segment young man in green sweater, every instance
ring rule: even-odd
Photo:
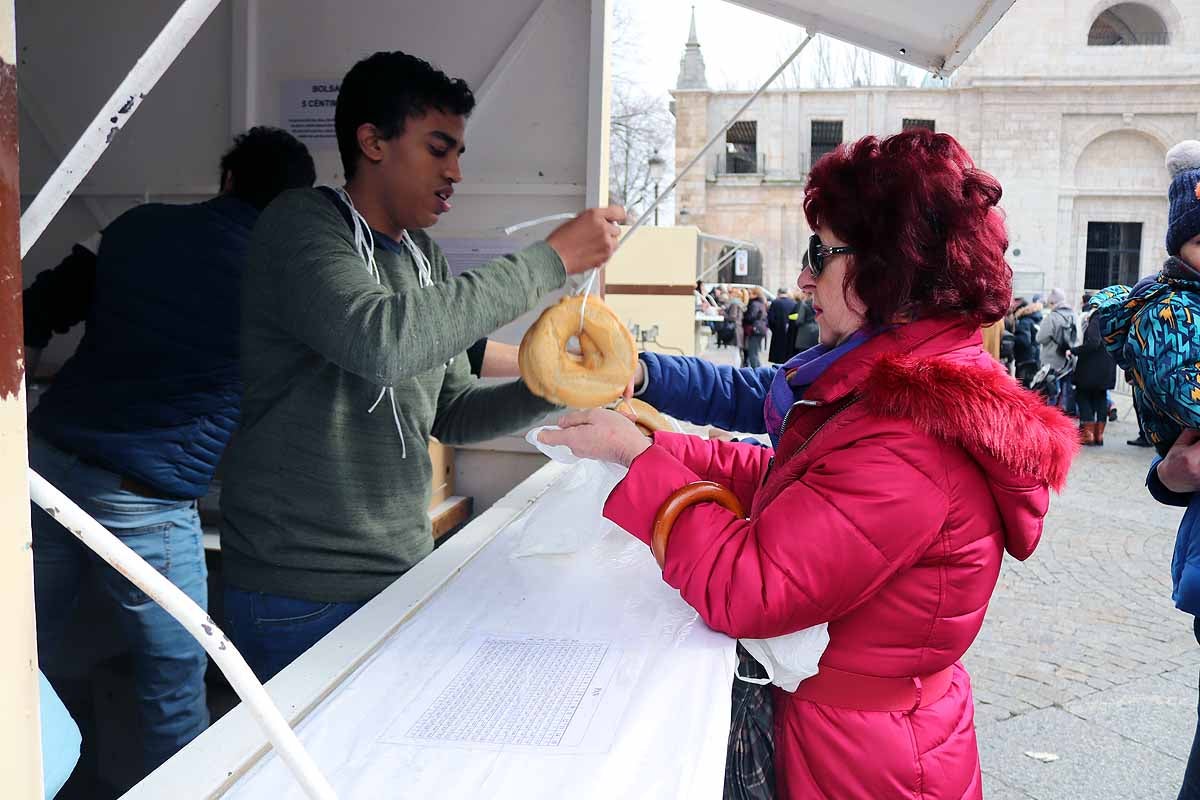
[[[516,382],[484,388],[470,376],[465,349],[481,337],[532,309],[543,295],[564,285],[565,277],[602,264],[612,255],[624,212],[614,207],[585,211],[542,242],[456,278],[451,275],[444,255],[425,232],[446,211],[460,172],[466,118],[475,103],[469,88],[413,56],[380,52],[354,65],[341,84],[334,124],[347,181],[345,190],[316,189],[287,192],[264,211],[254,231],[242,293],[242,422],[227,453],[221,503],[227,632],[260,678],[267,680],[428,554],[433,546],[427,512],[432,471],[426,445],[431,433],[449,445],[484,440],[525,427],[554,408]]]

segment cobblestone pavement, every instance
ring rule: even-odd
[[[988,799],[1055,800],[1075,798],[1175,798],[1195,726],[1200,655],[1189,617],[1172,607],[1169,567],[1180,510],[1156,504],[1143,486],[1152,451],[1124,444],[1137,433],[1131,411],[1124,420],[1109,424],[1104,448],[1084,448],[1074,465],[1064,495],[1052,499],[1041,546],[1025,564],[1007,558],[981,634],[964,659],[973,677],[978,732]],[[1054,753],[1059,760],[1040,763],[1025,752]],[[1117,396],[1123,411],[1129,402]]]
[[[1073,467],[1064,494],[1052,498],[1041,545],[1026,563],[1007,558],[980,636],[963,659],[972,676],[986,799],[990,800],[1175,800],[1196,724],[1200,650],[1192,631],[1192,618],[1172,607],[1169,568],[1176,530],[1182,511],[1155,503],[1143,485],[1152,450],[1125,445],[1137,432],[1128,398],[1114,394],[1123,418],[1107,426],[1104,448],[1084,448]],[[710,349],[704,357],[719,363],[734,364],[736,351]],[[1025,753],[1053,754],[1055,761],[1039,761]]]

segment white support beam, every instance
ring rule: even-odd
[[[4,632],[4,643],[0,650],[0,711],[0,773],[3,777],[4,797],[14,800],[40,800],[44,796],[34,604],[31,522],[26,476],[27,464],[25,369],[20,319],[22,275],[19,251],[17,54],[13,0],[0,0],[0,627]]]
[[[611,110],[610,37],[612,9],[610,0],[591,0],[591,17],[589,59],[588,126],[587,159],[587,189],[585,199],[587,208],[607,205],[609,200],[609,134]]]
[[[258,106],[258,47],[260,7],[259,0],[232,0],[231,77],[230,133],[234,137],[251,127],[257,122]]]
[[[501,80],[511,66],[515,63],[530,41],[553,5],[562,0],[542,0],[526,21],[474,93],[476,100],[475,108],[473,113],[477,115],[490,100],[494,93],[495,87]]]
[[[642,226],[652,217],[654,211],[659,205],[674,189],[682,179],[719,141],[723,141],[726,133],[741,116],[769,86],[773,83],[787,66],[792,63],[816,36],[816,31],[810,30],[804,39],[767,79],[739,108],[710,139],[691,161],[680,170],[671,182],[655,199],[632,226],[627,229],[618,242],[618,249]]]
[[[21,218],[21,258],[25,256],[79,184],[92,168],[115,136],[216,7],[221,0],[185,0],[99,112]]]
[[[480,183],[476,184],[465,182],[454,189],[456,194],[467,196],[473,195],[484,196],[525,196],[544,197],[548,196],[583,197],[586,193],[586,187],[580,184],[566,183]]]
[[[306,795],[312,800],[337,800],[337,795],[242,656],[203,608],[135,552],[30,467],[28,471],[30,499],[108,564],[141,590],[180,624],[198,641],[221,670],[270,741],[276,752],[292,772]]]

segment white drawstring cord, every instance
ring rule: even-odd
[[[594,283],[598,268],[594,268],[589,271],[588,277],[583,286],[582,292],[576,291],[576,295],[583,294],[583,299],[581,305],[579,331],[580,335],[584,331],[586,304]]]
[[[334,187],[334,192],[350,211],[355,233],[355,246],[369,274],[382,286],[381,276],[374,254],[374,237],[370,226],[355,206],[352,199],[343,187]],[[407,231],[402,231],[401,240],[417,265],[419,286],[423,288],[433,284],[431,265],[424,253],[416,246]],[[389,399],[395,426],[401,441],[403,460],[407,457],[406,441],[400,415],[395,398],[394,387],[384,386],[368,410],[369,414],[373,412],[386,394]]]

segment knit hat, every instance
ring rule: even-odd
[[[1064,290],[1056,287],[1051,289],[1047,299],[1050,305],[1060,305],[1066,302],[1066,294]]]
[[[1167,253],[1177,257],[1183,244],[1200,234],[1200,140],[1186,140],[1171,148],[1166,157],[1166,166],[1172,177],[1169,192],[1169,217],[1166,241]]]

